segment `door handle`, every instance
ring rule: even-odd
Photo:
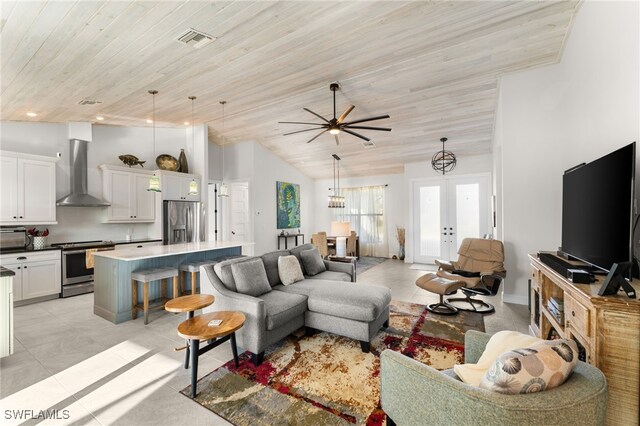
[[[21,256],[16,259],[18,260],[25,260],[28,258],[24,256]]]
[[[231,231],[232,236],[233,235],[236,235],[234,231]]]

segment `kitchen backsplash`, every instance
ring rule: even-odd
[[[101,223],[106,213],[104,208],[66,207],[57,207],[57,225],[37,225],[37,229],[48,228],[50,232],[48,240],[49,244],[59,242],[103,240],[125,240],[126,234],[131,233],[134,239],[146,238],[149,237],[160,238],[159,232],[150,224],[145,223],[139,224],[107,224]]]

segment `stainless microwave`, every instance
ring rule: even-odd
[[[31,238],[24,227],[10,227],[5,228],[0,228],[0,250],[15,249],[27,248],[31,242]]]

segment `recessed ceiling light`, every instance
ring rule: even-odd
[[[146,122],[150,124],[153,123],[153,120],[149,119],[147,119]]]
[[[104,117],[99,115],[95,117],[97,118],[96,119],[100,121],[104,120]]]
[[[37,115],[37,113],[33,112],[27,112],[26,115],[30,117],[36,117]]]
[[[184,125],[190,125],[190,123],[188,122],[184,122]]]

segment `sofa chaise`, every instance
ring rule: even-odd
[[[238,345],[251,353],[252,361],[256,366],[262,362],[265,349],[303,326],[336,334],[360,341],[362,352],[368,352],[371,340],[382,326],[388,326],[391,291],[386,287],[356,284],[354,264],[323,260],[326,270],[311,276],[305,269],[300,252],[316,249],[310,243],[289,250],[270,252],[258,257],[243,257],[225,260],[218,263],[201,267],[201,292],[215,295],[215,303],[203,312],[234,310],[243,312],[246,318],[244,326],[236,332]],[[240,293],[233,272],[255,264],[257,258],[263,263],[270,289],[266,293],[255,296]],[[278,268],[278,258],[292,255],[297,257],[305,279],[286,286],[281,283]]]

